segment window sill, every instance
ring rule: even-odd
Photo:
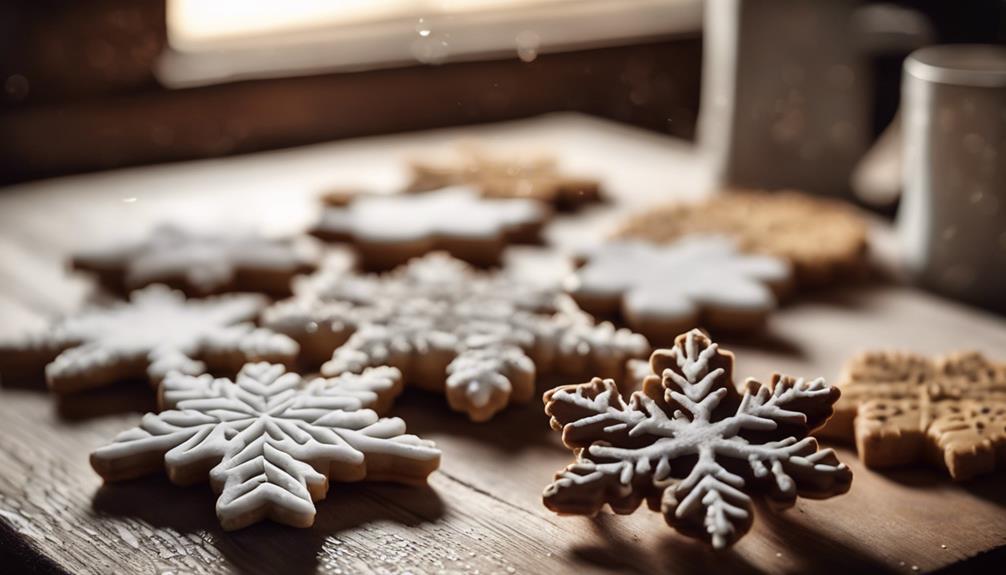
[[[292,30],[259,37],[228,36],[191,38],[172,30],[169,8],[169,36],[171,47],[162,54],[157,67],[157,77],[167,87],[193,87],[245,80],[400,67],[414,65],[517,57],[528,62],[539,54],[598,47],[623,45],[698,33],[701,27],[702,0],[584,0],[574,3],[552,3],[436,16],[400,13],[382,20],[310,30]]]

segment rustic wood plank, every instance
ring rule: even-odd
[[[443,465],[423,490],[380,484],[334,485],[313,529],[299,531],[265,523],[236,533],[221,532],[215,520],[212,494],[206,485],[180,489],[157,477],[105,487],[87,464],[87,453],[139,419],[136,413],[116,413],[80,420],[62,418],[51,398],[38,390],[0,389],[0,558],[31,558],[31,565],[44,572],[194,572],[390,573],[401,572],[560,573],[749,572],[926,572],[966,564],[976,554],[1006,547],[1006,501],[1002,473],[957,486],[931,470],[880,474],[864,469],[846,447],[839,452],[856,474],[850,494],[824,501],[802,501],[784,513],[761,508],[752,532],[728,553],[716,554],[668,530],[658,515],[642,510],[626,518],[604,514],[596,520],[554,516],[540,504],[540,490],[571,457],[548,427],[539,402],[505,411],[490,424],[474,424],[444,408],[442,398],[410,390],[393,411],[407,420],[411,431],[438,441],[444,452]],[[400,158],[469,135],[481,136],[503,146],[535,145],[560,151],[566,164],[601,176],[618,201],[557,222],[549,237],[565,251],[596,240],[617,215],[674,192],[679,197],[702,193],[709,178],[690,151],[677,142],[580,117],[557,117],[538,121],[357,141],[228,160],[135,170],[32,184],[0,192],[0,335],[38,326],[46,314],[73,309],[87,296],[88,283],[66,275],[61,259],[69,250],[139,234],[156,221],[186,216],[205,226],[221,218],[280,234],[297,230],[313,217],[316,196],[327,186],[346,184],[387,188],[402,178]],[[898,347],[929,353],[972,347],[1002,358],[1006,345],[1006,320],[911,289],[877,281],[795,300],[772,319],[766,337],[727,342],[738,355],[738,375],[766,378],[773,370],[834,378],[846,356],[871,346]],[[889,243],[889,230],[879,225],[876,240]]]

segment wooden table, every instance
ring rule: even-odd
[[[43,572],[207,573],[231,570],[292,573],[461,573],[849,572],[905,572],[1002,567],[1006,530],[1006,490],[1001,473],[966,485],[953,485],[938,473],[922,470],[880,474],[865,470],[847,448],[839,452],[856,474],[850,493],[824,501],[803,500],[781,514],[760,507],[753,531],[729,552],[717,554],[672,532],[657,514],[641,510],[624,518],[605,513],[596,520],[555,516],[540,504],[540,490],[571,457],[548,428],[539,403],[507,410],[489,424],[475,424],[445,409],[439,397],[408,391],[392,413],[404,417],[412,431],[440,443],[444,462],[426,490],[379,484],[333,485],[313,528],[304,531],[265,523],[231,534],[218,529],[211,490],[205,485],[181,489],[157,477],[104,488],[87,463],[88,452],[140,418],[131,412],[75,420],[58,417],[50,396],[36,389],[0,389],[0,559],[0,573],[31,567]],[[401,158],[467,137],[484,138],[499,146],[528,144],[557,151],[568,168],[601,176],[614,201],[579,216],[563,216],[549,233],[553,242],[565,248],[599,239],[617,215],[660,198],[697,196],[708,187],[708,171],[685,143],[584,117],[563,115],[516,123],[344,142],[216,161],[160,166],[28,184],[0,191],[0,335],[9,336],[44,325],[46,317],[76,308],[89,296],[91,285],[64,272],[67,251],[142,234],[153,222],[182,217],[197,224],[257,225],[274,234],[301,230],[315,215],[317,195],[332,185],[391,188],[403,179]],[[766,338],[729,345],[738,353],[738,375],[767,377],[772,370],[834,378],[847,355],[875,345],[933,352],[973,347],[997,357],[1006,356],[1006,320],[902,286],[877,282],[805,297],[785,307],[773,318]],[[878,224],[875,239],[880,254],[889,254],[890,230]]]

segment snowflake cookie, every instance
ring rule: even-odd
[[[744,254],[738,251],[731,240],[720,236],[693,236],[664,247],[638,242],[614,242],[601,245],[588,256],[586,264],[569,281],[569,292],[581,307],[596,316],[609,317],[620,316],[632,328],[656,342],[670,342],[677,334],[694,327],[737,332],[757,329],[776,305],[775,293],[783,291],[790,281],[790,269],[786,261],[766,256]]]
[[[816,440],[807,434],[830,416],[840,391],[818,379],[809,382],[775,374],[769,386],[748,378],[740,394],[732,381],[733,354],[722,350],[698,330],[677,337],[674,348],[655,351],[650,358],[652,374],[645,379],[643,390],[633,393],[628,401],[622,400],[614,381],[597,378],[588,383],[555,388],[543,396],[553,429],[562,431],[563,442],[575,452],[577,460],[558,473],[543,495],[544,504],[553,511],[565,514],[595,515],[606,503],[618,514],[632,513],[644,499],[652,510],[660,510],[668,524],[686,535],[704,540],[718,549],[731,545],[747,532],[753,521],[752,492],[763,492],[769,500],[784,505],[794,505],[797,496],[823,498],[847,492],[853,475],[831,449],[819,450]]]
[[[412,181],[407,190],[414,192],[427,191],[453,185],[468,185],[476,188],[487,198],[523,198],[534,199],[551,205],[561,210],[568,210],[601,200],[600,185],[596,179],[573,176],[562,172],[555,157],[541,154],[506,157],[489,155],[486,151],[476,146],[459,147],[454,157],[445,161],[417,160],[410,162]]]
[[[233,291],[258,292],[280,297],[290,296],[290,283],[294,276],[315,271],[318,257],[308,245],[291,240],[274,240],[251,234],[204,234],[171,225],[160,225],[144,241],[117,248],[80,252],[72,256],[72,265],[76,269],[95,274],[101,284],[115,293],[123,293],[155,283],[164,284],[183,291],[190,296],[203,296]]]
[[[45,376],[50,388],[59,393],[101,387],[124,379],[144,378],[156,385],[171,371],[197,375],[208,370],[235,373],[245,362],[258,360],[292,363],[299,351],[299,345],[290,338],[250,323],[268,304],[266,297],[253,294],[230,294],[201,299],[186,299],[182,293],[157,284],[131,293],[130,301],[89,309],[55,322],[48,330],[27,340],[0,346],[0,374],[4,365],[30,362],[44,367]]]
[[[386,405],[401,389],[399,371],[384,366],[330,379],[315,379],[304,384],[298,374],[286,373],[283,365],[256,363],[243,366],[234,382],[205,375],[194,377],[175,372],[167,376],[160,389],[161,413],[146,413],[138,427],[128,430],[90,455],[93,469],[107,481],[131,479],[166,469],[169,479],[177,485],[189,485],[209,480],[218,497],[215,510],[224,529],[236,530],[267,518],[296,527],[311,527],[316,513],[314,502],[326,498],[330,480],[345,482],[371,480],[421,484],[439,464],[440,452],[433,443],[405,433],[405,423],[399,418],[380,418],[371,407]]]
[[[264,324],[299,341],[308,359],[330,358],[322,367],[322,374],[357,372],[369,366],[388,364],[401,369],[408,384],[446,394],[450,407],[467,413],[472,420],[485,421],[512,402],[527,402],[534,396],[536,373],[582,377],[585,373],[602,373],[621,378],[628,359],[646,356],[650,348],[644,337],[606,323],[597,324],[556,288],[538,287],[510,276],[503,271],[481,272],[446,254],[433,253],[381,276],[360,274],[318,275],[293,299],[278,303],[263,314]]]
[[[349,199],[344,206],[326,208],[312,234],[324,240],[352,243],[358,254],[361,266],[370,270],[385,271],[434,250],[444,250],[459,258],[479,266],[498,265],[504,246],[510,242],[537,242],[549,211],[540,203],[526,199],[484,199],[473,188],[453,187],[420,194],[364,195]]]
[[[822,428],[822,435],[845,439],[854,438],[860,458],[870,468],[886,468],[928,462],[944,469],[954,480],[965,480],[1003,467],[1006,450],[1006,364],[992,362],[974,351],[933,359],[908,353],[886,352],[868,352],[851,360],[839,385],[844,397],[836,406],[836,421]]]
[[[796,191],[769,192],[750,190],[732,190],[698,203],[678,203],[654,208],[627,220],[614,236],[619,239],[643,240],[661,243],[675,242],[681,238],[697,234],[724,234],[734,239],[743,251],[785,259],[793,266],[795,278],[800,285],[815,286],[827,284],[861,273],[868,245],[867,221],[849,205],[839,201],[810,196]]]

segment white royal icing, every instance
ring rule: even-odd
[[[712,367],[713,358],[724,359],[717,346],[694,329],[672,349],[655,351],[672,359],[678,369],[666,369],[660,374],[664,397],[657,399],[637,391],[625,402],[613,381],[596,379],[589,383],[557,389],[549,399],[549,412],[576,414],[562,425],[564,437],[574,437],[575,447],[582,447],[576,462],[565,469],[544,491],[545,500],[561,500],[566,492],[582,497],[592,490],[598,490],[600,503],[630,498],[647,483],[663,493],[662,510],[673,525],[689,525],[694,531],[704,531],[715,548],[724,548],[741,536],[751,522],[752,499],[744,490],[749,482],[768,486],[775,500],[794,500],[799,489],[806,486],[819,493],[834,494],[847,487],[852,474],[830,449],[818,450],[815,439],[806,436],[807,413],[829,408],[835,399],[832,388],[819,378],[807,383],[802,379],[780,381],[773,389],[749,380],[748,389],[739,399],[724,367]],[[799,438],[776,431],[780,423],[803,428]],[[565,404],[560,411],[552,404]],[[616,492],[607,491],[613,483]]]
[[[546,217],[546,210],[539,202],[527,199],[485,199],[476,190],[466,187],[451,187],[426,193],[365,196],[354,199],[347,207],[326,209],[318,226],[319,230],[349,234],[357,238],[377,242],[409,241],[435,237],[464,238],[490,238],[499,236],[515,228],[540,222]]]
[[[305,245],[290,241],[270,239],[251,233],[218,234],[197,232],[170,225],[157,226],[145,241],[118,249],[77,254],[77,258],[83,261],[102,262],[105,266],[112,265],[121,266],[125,272],[126,287],[132,289],[169,278],[183,277],[190,286],[203,293],[209,293],[231,283],[239,269],[273,270],[294,272],[310,265],[317,258]]]
[[[155,383],[172,371],[193,374],[202,373],[206,367],[198,360],[199,354],[208,351],[241,353],[245,358],[277,356],[293,359],[299,350],[298,344],[289,337],[249,324],[268,304],[266,297],[250,294],[232,294],[202,299],[186,299],[183,294],[156,284],[132,293],[129,302],[90,309],[56,322],[43,337],[55,346],[67,348],[46,367],[46,375],[51,383],[101,367],[128,366],[140,362],[146,365],[147,374]]]
[[[664,246],[638,242],[612,242],[600,246],[590,254],[588,263],[576,273],[569,285],[572,292],[605,297],[622,297],[623,310],[627,315],[667,319],[687,317],[706,307],[766,311],[775,307],[775,298],[768,284],[786,281],[790,276],[790,267],[785,261],[767,256],[743,254],[737,250],[732,240],[718,236],[694,236]]]
[[[353,274],[319,275],[304,286],[297,298],[276,305],[263,315],[265,324],[278,330],[293,333],[294,328],[322,324],[352,329],[353,333],[322,368],[324,374],[335,374],[387,363],[402,368],[408,382],[414,365],[431,355],[446,355],[449,360],[443,383],[450,398],[457,392],[468,398],[464,409],[474,419],[486,419],[503,406],[489,406],[490,398],[531,397],[536,370],[559,373],[571,365],[623,365],[627,359],[646,355],[649,346],[644,337],[624,329],[616,329],[609,323],[596,324],[555,287],[537,287],[500,272],[478,272],[466,264],[443,253],[435,253],[415,260],[384,276]],[[531,357],[546,364],[536,366]]]
[[[314,500],[324,498],[329,478],[339,480],[367,479],[368,471],[387,481],[401,472],[403,480],[412,481],[417,477],[404,471],[410,464],[418,464],[423,477],[439,463],[440,452],[433,443],[405,433],[405,423],[399,418],[382,419],[368,407],[396,388],[401,373],[385,366],[328,380],[316,379],[303,386],[300,375],[285,373],[284,366],[258,363],[245,365],[234,382],[205,375],[196,377],[173,373],[165,379],[162,390],[166,411],[146,414],[138,427],[120,434],[113,442],[95,451],[91,458],[97,470],[161,453],[170,477],[179,477],[212,463],[208,478],[219,493],[216,508],[218,517],[226,529],[243,527],[263,513],[278,519],[299,515],[297,525],[310,524],[315,516]],[[267,512],[280,509],[278,518]],[[368,470],[368,459],[373,456],[372,468]]]

